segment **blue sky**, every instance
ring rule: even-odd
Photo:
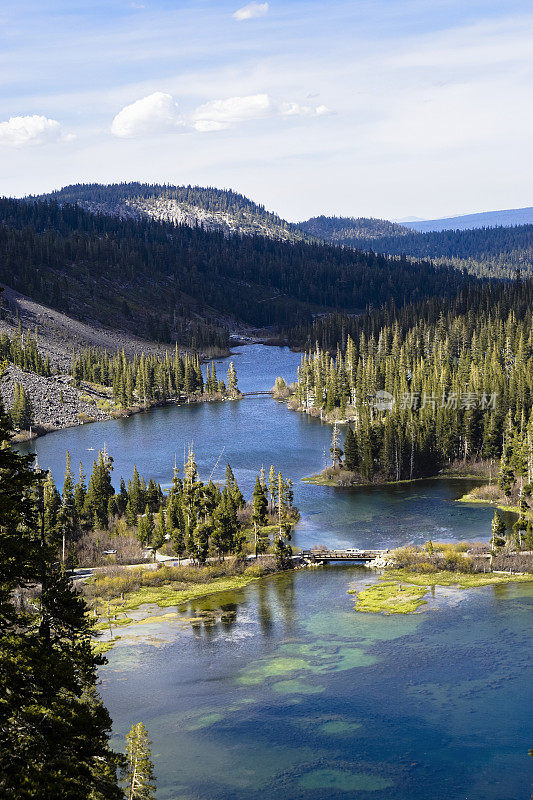
[[[320,213],[397,218],[413,215],[426,218],[492,209],[533,205],[531,144],[533,115],[533,10],[530,2],[477,0],[398,0],[307,2],[303,0],[258,0],[253,3],[199,0],[94,0],[4,0],[0,8],[0,193],[16,195],[49,190],[71,182],[137,180],[233,187],[293,221]]]

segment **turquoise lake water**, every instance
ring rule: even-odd
[[[144,721],[152,738],[160,800],[271,800],[357,798],[404,800],[517,800],[530,797],[533,760],[527,754],[533,745],[531,639],[532,584],[516,584],[465,591],[439,587],[429,595],[425,612],[403,617],[355,614],[349,589],[364,586],[376,578],[362,567],[333,566],[259,580],[240,591],[215,595],[181,609],[154,609],[153,621],[120,629],[122,638],[108,655],[109,664],[101,670],[103,697],[112,715],[117,748],[133,722]],[[245,494],[250,492],[259,469],[272,463],[295,482],[295,500],[303,515],[293,538],[298,547],[317,544],[390,546],[427,540],[488,539],[492,509],[453,503],[471,485],[468,481],[440,480],[358,490],[340,490],[301,483],[301,478],[321,468],[332,430],[263,396],[231,402],[165,408],[123,420],[88,425],[49,435],[26,446],[61,482],[66,448],[88,468],[103,443],[115,460],[114,480],[130,476],[134,462],[145,476],[169,484],[175,457],[180,464],[184,447],[193,442],[201,475],[206,480],[223,450],[214,478],[221,480],[228,460]],[[293,379],[300,357],[285,349],[253,345],[234,355],[242,391],[271,387],[277,374]],[[227,368],[227,359],[216,366],[221,374]]]

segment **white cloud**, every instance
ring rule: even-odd
[[[269,12],[269,3],[267,2],[262,3],[254,1],[237,10],[233,15],[234,19],[240,22],[264,16]]]
[[[220,122],[213,120],[203,119],[195,121],[193,125],[196,130],[200,132],[212,132],[221,130],[225,129],[229,127],[227,123]]]
[[[170,94],[158,91],[134,102],[124,107],[114,118],[111,127],[111,131],[115,136],[123,138],[134,138],[140,136],[175,131],[184,123],[178,111],[178,105]]]
[[[282,116],[290,117],[295,116],[305,116],[309,117],[324,116],[331,113],[328,107],[324,105],[315,106],[303,105],[296,103],[283,103],[281,106],[281,112]]]
[[[157,91],[126,106],[114,117],[110,131],[116,136],[122,138],[138,138],[168,132],[184,132],[188,129],[193,129],[201,133],[221,131],[246,122],[277,117],[317,117],[330,113],[326,105],[314,106],[285,102],[281,103],[272,99],[268,93],[239,96],[209,101],[201,105],[186,115],[182,115],[178,109],[178,104],[171,94]]]
[[[201,131],[221,130],[227,128],[236,123],[267,117],[273,112],[274,107],[268,94],[258,94],[239,97],[234,97],[223,100],[216,100],[205,103],[196,109],[192,116],[195,129]]]
[[[16,147],[22,147],[29,144],[41,144],[46,142],[55,141],[61,138],[61,125],[57,120],[51,119],[41,115],[31,115],[29,116],[18,116],[10,117],[8,121],[0,122],[0,144]]]

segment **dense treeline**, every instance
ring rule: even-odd
[[[205,381],[198,355],[181,354],[176,345],[172,354],[167,351],[164,356],[140,354],[129,359],[123,350],[112,356],[95,348],[87,348],[72,355],[71,373],[74,387],[81,388],[83,383],[112,388],[113,403],[123,408],[182,399],[215,399],[240,397],[237,372],[232,361],[228,367],[226,381],[218,377],[214,361],[207,365]],[[0,333],[0,361],[11,363],[25,371],[49,378],[52,373],[49,357],[43,357],[38,347],[37,338],[19,328],[18,332],[11,338],[6,332]],[[14,402],[9,412],[13,428],[28,429],[33,422],[32,404],[24,386],[15,381]]]
[[[237,374],[232,361],[227,371],[227,384],[222,380],[217,378],[215,362],[207,366],[206,378],[204,382],[199,356],[181,355],[176,347],[172,356],[167,352],[164,357],[144,354],[128,359],[123,351],[111,356],[105,352],[90,348],[73,355],[71,371],[75,385],[80,386],[82,381],[113,388],[114,401],[122,407],[130,407],[137,403],[178,399],[184,395],[190,397],[206,394],[210,396],[235,397],[239,395]]]
[[[444,314],[448,320],[461,315],[472,314],[477,317],[490,316],[502,318],[514,311],[519,318],[523,317],[531,303],[531,281],[522,281],[519,275],[513,282],[491,281],[471,283],[460,289],[455,296],[446,299],[429,297],[421,301],[409,302],[400,306],[393,302],[385,303],[382,308],[370,309],[359,315],[352,315],[341,312],[317,317],[310,323],[304,323],[291,329],[288,334],[291,342],[303,349],[310,349],[317,344],[323,349],[334,352],[339,344],[344,351],[348,335],[357,340],[363,333],[367,339],[371,337],[378,338],[383,327],[395,325],[404,333],[421,320],[432,325]]]
[[[479,277],[512,278],[519,268],[527,278],[533,274],[533,225],[518,225],[506,227],[483,227],[465,230],[445,230],[420,233],[399,225],[382,220],[353,219],[320,217],[300,224],[301,229],[334,244],[398,256],[405,255],[411,257],[451,263],[456,267]]]
[[[202,564],[210,556],[240,555],[247,543],[246,522],[252,533],[251,544],[257,554],[265,551],[270,543],[267,525],[275,524],[276,553],[282,561],[291,555],[287,542],[291,537],[292,524],[297,516],[294,508],[292,483],[272,466],[267,477],[263,469],[257,477],[251,503],[246,503],[229,464],[227,465],[224,485],[221,489],[210,479],[206,484],[200,480],[194,454],[191,448],[181,476],[175,467],[170,490],[166,494],[151,477],[147,483],[134,466],[132,478],[127,483],[121,478],[119,491],[115,493],[111,478],[113,459],[105,452],[98,453],[88,482],[80,464],[79,479],[75,484],[68,451],[62,494],[57,489],[49,473],[44,488],[45,525],[48,530],[64,537],[63,557],[71,567],[76,561],[76,543],[89,534],[99,536],[101,531],[114,532],[116,542],[125,532],[132,531],[140,546],[156,551],[168,541],[177,557],[188,557]]]
[[[198,313],[213,318],[214,311],[254,325],[293,324],[316,309],[337,308],[352,311],[392,299],[401,304],[405,297],[447,296],[472,279],[451,268],[440,268],[427,263],[413,263],[321,244],[289,243],[258,236],[226,236],[222,233],[146,220],[128,219],[89,213],[78,207],[39,202],[31,203],[0,199],[0,279],[37,300],[76,316],[88,318],[168,341]],[[205,328],[206,341],[215,342],[217,333]]]
[[[23,800],[57,800],[119,800],[125,796],[117,784],[118,757],[109,746],[111,720],[97,693],[97,666],[105,661],[94,655],[91,646],[92,629],[85,602],[76,591],[60,566],[61,526],[50,525],[46,496],[46,474],[32,466],[33,456],[21,456],[9,446],[9,421],[0,407],[0,599],[0,763],[0,796]],[[60,505],[57,513],[62,519],[67,510]]]
[[[346,467],[366,480],[381,479],[399,480],[435,474],[440,468],[457,460],[497,459],[501,456],[505,441],[517,431],[523,436],[531,419],[533,396],[533,282],[518,281],[511,285],[488,286],[460,295],[445,313],[432,301],[404,308],[393,321],[383,322],[393,312],[390,308],[356,321],[357,337],[347,336],[345,349],[338,348],[336,358],[319,348],[305,355],[298,371],[296,398],[300,408],[353,419],[344,446]]]
[[[444,260],[479,277],[512,278],[519,268],[527,278],[533,274],[533,224],[508,227],[482,228],[467,230],[449,230],[421,233],[411,233],[407,236],[387,237],[366,245],[377,251],[394,255],[406,254],[407,256],[438,261]]]

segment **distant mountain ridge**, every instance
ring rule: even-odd
[[[322,215],[297,224],[297,228],[308,235],[325,240],[333,244],[356,246],[360,240],[368,241],[386,236],[400,236],[409,234],[408,228],[401,224],[382,219],[361,217],[357,218],[349,217],[329,217]]]
[[[525,207],[527,208],[512,209],[484,212],[430,220],[415,220],[400,222],[402,226],[421,232],[452,230],[464,230],[485,227],[511,226],[533,224],[533,207]]]
[[[416,223],[403,224],[370,218],[345,218],[320,216],[298,224],[300,228],[306,233],[331,244],[395,256],[426,259],[442,264],[451,264],[458,269],[464,269],[478,277],[487,277],[509,279],[514,277],[519,268],[525,277],[533,275],[533,224],[486,227],[421,232],[412,228]]]

